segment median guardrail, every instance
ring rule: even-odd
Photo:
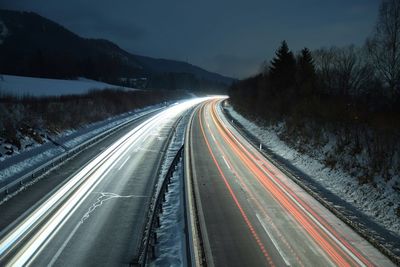
[[[186,128],[185,137],[184,164],[184,191],[185,195],[184,199],[185,210],[186,232],[187,253],[191,267],[208,266],[214,266],[204,219],[203,214],[203,210],[199,196],[200,195],[197,180],[193,168],[192,156],[191,139],[192,126],[194,117],[204,106],[204,103],[198,107],[197,112],[193,113]]]
[[[181,160],[183,152],[183,145],[177,153],[174,158],[164,178],[157,194],[155,200],[151,206],[149,214],[142,240],[141,246],[139,250],[139,257],[133,261],[130,265],[133,266],[146,266],[149,256],[155,256],[155,244],[157,240],[157,236],[154,229],[160,225],[160,217],[159,217],[163,210],[162,205],[165,200],[165,196],[168,191],[168,186],[179,162]]]
[[[158,222],[159,215],[162,210],[162,202],[164,202],[159,199],[164,199],[166,190],[170,180],[172,176],[176,166],[182,156],[183,150],[183,145],[178,151],[169,167],[165,176],[162,181],[161,186],[155,186],[152,195],[152,199],[150,203],[147,215],[147,219],[141,232],[142,234],[141,243],[137,253],[131,262],[129,266],[145,266],[148,262],[148,255],[155,256],[154,245],[156,237],[154,230],[156,225],[155,222],[155,218],[157,218],[157,224]],[[171,143],[172,137],[176,135],[176,130],[179,124],[186,116],[192,112],[192,109],[189,109],[184,115],[180,116],[178,120],[175,121],[170,132],[166,142],[167,146]]]

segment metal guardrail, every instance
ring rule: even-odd
[[[214,266],[211,253],[207,232],[203,215],[203,210],[199,196],[200,196],[199,191],[198,184],[195,173],[193,169],[191,141],[191,134],[194,117],[197,113],[195,111],[192,115],[186,128],[185,137],[184,162],[184,191],[185,195],[184,200],[185,212],[186,234],[188,265],[193,267],[210,266]],[[203,108],[204,104],[199,106],[197,112]]]
[[[0,196],[9,194],[16,191],[25,184],[44,174],[47,171],[57,166],[66,160],[79,153],[96,143],[104,139],[117,131],[134,122],[141,119],[146,116],[155,113],[164,108],[164,107],[155,109],[140,116],[124,122],[95,136],[73,148],[55,157],[44,164],[25,174],[19,178],[4,185],[0,189]]]
[[[284,163],[280,161],[272,151],[266,151],[264,148],[260,151],[258,145],[263,143],[260,140],[246,129],[228,112],[222,107],[221,109],[223,113],[228,119],[230,123],[249,143],[263,154],[267,159],[281,171],[308,193],[330,211],[337,217],[344,222],[360,235],[367,240],[376,248],[385,255],[396,264],[400,266],[400,257],[395,254],[381,243],[374,238],[374,234],[370,231],[364,226],[360,223],[355,221],[348,217],[323,198],[312,189],[303,182],[300,176],[296,174],[292,171],[287,168]]]
[[[184,211],[185,227],[185,234],[186,232],[185,238],[186,246],[187,266],[191,266],[193,267],[197,266],[196,263],[195,241],[196,237],[196,220],[193,216],[193,209],[194,204],[192,198],[193,198],[190,174],[190,170],[188,169],[189,163],[186,161],[190,161],[187,155],[189,150],[186,145],[184,149],[183,166],[183,180],[184,178],[183,185],[183,195],[184,193],[183,202]]]
[[[154,236],[150,236],[154,233],[154,213],[157,213],[157,207],[160,195],[161,190],[157,191],[158,187],[159,186],[155,186],[152,195],[152,200],[149,205],[149,209],[147,215],[147,220],[142,230],[141,229],[142,236],[138,254],[134,258],[131,262],[129,266],[145,266],[147,262],[147,258],[149,250],[149,246],[154,244],[149,243],[150,240],[154,241]],[[176,130],[179,124],[187,115],[192,113],[190,112],[193,108],[188,110],[185,114],[179,117],[174,123],[167,139],[168,140],[167,144],[170,144],[170,141],[175,134],[176,134]],[[177,164],[175,161],[177,160],[178,154],[183,153],[183,145],[177,153],[164,178],[161,188],[163,188],[165,182],[168,176],[171,169],[175,167],[173,163]],[[154,246],[152,246],[152,254],[154,257]]]
[[[155,244],[157,241],[157,237],[154,228],[159,225],[159,216],[162,211],[162,204],[165,200],[165,193],[168,192],[168,185],[179,162],[182,158],[182,167],[184,179],[183,183],[184,194],[183,199],[185,227],[186,236],[185,240],[186,244],[186,262],[188,266],[201,266],[196,263],[194,253],[193,240],[198,238],[194,237],[190,231],[191,226],[197,227],[195,220],[188,220],[188,216],[187,208],[188,204],[187,187],[187,181],[186,158],[188,147],[187,143],[185,142],[178,151],[173,160],[162,182],[161,187],[155,186],[155,188],[152,201],[149,206],[148,218],[143,231],[141,244],[138,255],[131,261],[130,266],[146,266],[149,262],[149,254],[153,259],[155,256]],[[193,107],[177,120],[172,127],[174,129],[170,132],[169,141],[176,133],[177,127],[182,120],[188,119],[188,123],[182,136],[184,140],[187,140],[190,126],[193,118],[194,111],[198,107]]]
[[[148,255],[155,256],[155,244],[157,241],[157,235],[153,229],[160,225],[159,216],[163,211],[162,208],[162,204],[165,200],[165,196],[168,191],[168,186],[179,162],[182,158],[184,145],[182,146],[177,153],[174,158],[167,172],[159,190],[156,196],[155,200],[151,206],[149,219],[146,225],[140,249],[139,258],[134,260],[129,266],[146,266],[148,259]]]

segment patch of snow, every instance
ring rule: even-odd
[[[38,154],[34,157],[27,159],[16,164],[13,164],[7,167],[8,168],[1,169],[0,176],[0,181],[14,175],[14,174],[23,172],[25,169],[32,168],[36,166],[41,163],[42,164],[48,160],[64,152],[60,147],[55,147],[57,148],[52,148],[42,152],[42,153]]]
[[[183,177],[182,166],[182,159],[178,164],[177,169],[171,178],[171,182],[169,185],[169,191],[166,196],[166,200],[163,204],[163,212],[160,218],[160,227],[156,230],[158,241],[156,248],[156,259],[153,266],[184,266],[185,258],[184,259],[185,239],[185,228],[184,215],[182,199],[182,182]]]
[[[17,96],[51,96],[72,95],[76,95],[88,93],[91,90],[113,89],[130,90],[138,90],[131,88],[123,87],[83,78],[79,78],[78,80],[67,80],[57,79],[39,78],[9,75],[1,75],[0,84],[0,92]]]
[[[182,188],[183,184],[183,162],[181,158],[171,179],[166,196],[166,200],[163,204],[163,212],[160,216],[160,226],[157,230],[158,243],[156,246],[156,259],[149,266],[187,266],[186,261],[186,245],[185,230],[184,207],[184,196]],[[167,154],[162,166],[160,178],[163,179],[176,154],[183,144],[185,128],[189,119],[191,112],[188,112],[179,123],[176,128],[175,134],[167,150]],[[160,187],[161,183],[157,186]]]
[[[396,209],[400,207],[400,192],[394,189],[394,184],[399,184],[400,178],[399,174],[394,174],[389,182],[385,182],[383,178],[375,178],[376,188],[370,184],[360,185],[356,179],[339,167],[332,169],[329,168],[323,163],[324,155],[335,147],[336,139],[331,135],[326,145],[318,151],[314,151],[309,155],[301,153],[290,147],[283,141],[279,138],[278,134],[283,128],[282,124],[272,127],[261,127],[245,118],[234,110],[231,106],[227,109],[233,118],[234,118],[268,147],[271,151],[289,161],[296,167],[316,181],[323,187],[350,204],[376,222],[382,225],[387,229],[392,231],[400,236],[400,219],[396,213]],[[360,161],[366,160],[361,157]]]
[[[0,159],[0,182],[7,180],[11,180],[15,177],[19,177],[61,154],[65,152],[65,149],[71,149],[94,137],[102,132],[106,131],[116,126],[164,106],[163,104],[149,106],[144,108],[119,115],[107,119],[103,121],[92,123],[78,129],[65,131],[59,135],[52,138],[56,143],[63,145],[62,146],[58,146],[46,139],[44,144],[35,144],[19,151],[16,147],[11,146],[10,144],[4,143],[4,139],[0,139],[0,151],[3,155]],[[9,156],[3,154],[7,147],[14,150],[13,155]]]

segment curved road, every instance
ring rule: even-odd
[[[15,266],[115,266],[128,265],[137,255],[143,229],[146,219],[149,204],[158,180],[159,172],[164,153],[169,143],[168,137],[173,133],[173,127],[179,118],[189,109],[199,103],[203,99],[196,99],[175,105],[144,121],[104,150],[104,151],[76,172],[61,186],[54,190],[12,225],[6,229],[2,229],[0,243],[0,266]],[[7,205],[13,204],[11,199]]]
[[[214,99],[200,106],[194,114],[186,143],[190,160],[185,162],[192,176],[202,242],[208,266],[394,266],[389,260],[266,160],[261,154],[232,128],[222,114],[219,107],[220,99]],[[200,103],[205,99],[196,99],[173,106],[142,122],[108,146],[92,160],[88,161],[53,190],[44,187],[40,193],[40,185],[52,184],[52,172],[41,182],[0,207],[2,213],[0,239],[0,266],[115,266],[128,265],[137,255],[147,211],[157,180],[164,153],[175,122],[190,108]],[[62,169],[69,169],[67,163]]]
[[[186,145],[190,145],[190,167],[196,200],[199,224],[207,266],[395,266],[392,262],[320,204],[269,162],[226,121],[220,109],[220,100],[214,100],[202,105],[194,116]]]

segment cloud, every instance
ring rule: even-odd
[[[190,63],[234,77],[243,77],[256,73],[264,60],[270,60],[282,39],[288,40],[290,47],[294,52],[304,47],[317,48],[322,46],[341,45],[353,43],[360,45],[371,32],[377,13],[378,0],[304,0],[300,1],[286,0],[277,1],[273,0],[204,0],[200,1],[188,0],[119,0],[115,1],[103,0],[71,0],[67,1],[55,0],[0,0],[0,7],[21,10],[34,11],[65,26],[80,35],[87,37],[109,39],[128,51],[149,56],[176,59],[190,59]]]

